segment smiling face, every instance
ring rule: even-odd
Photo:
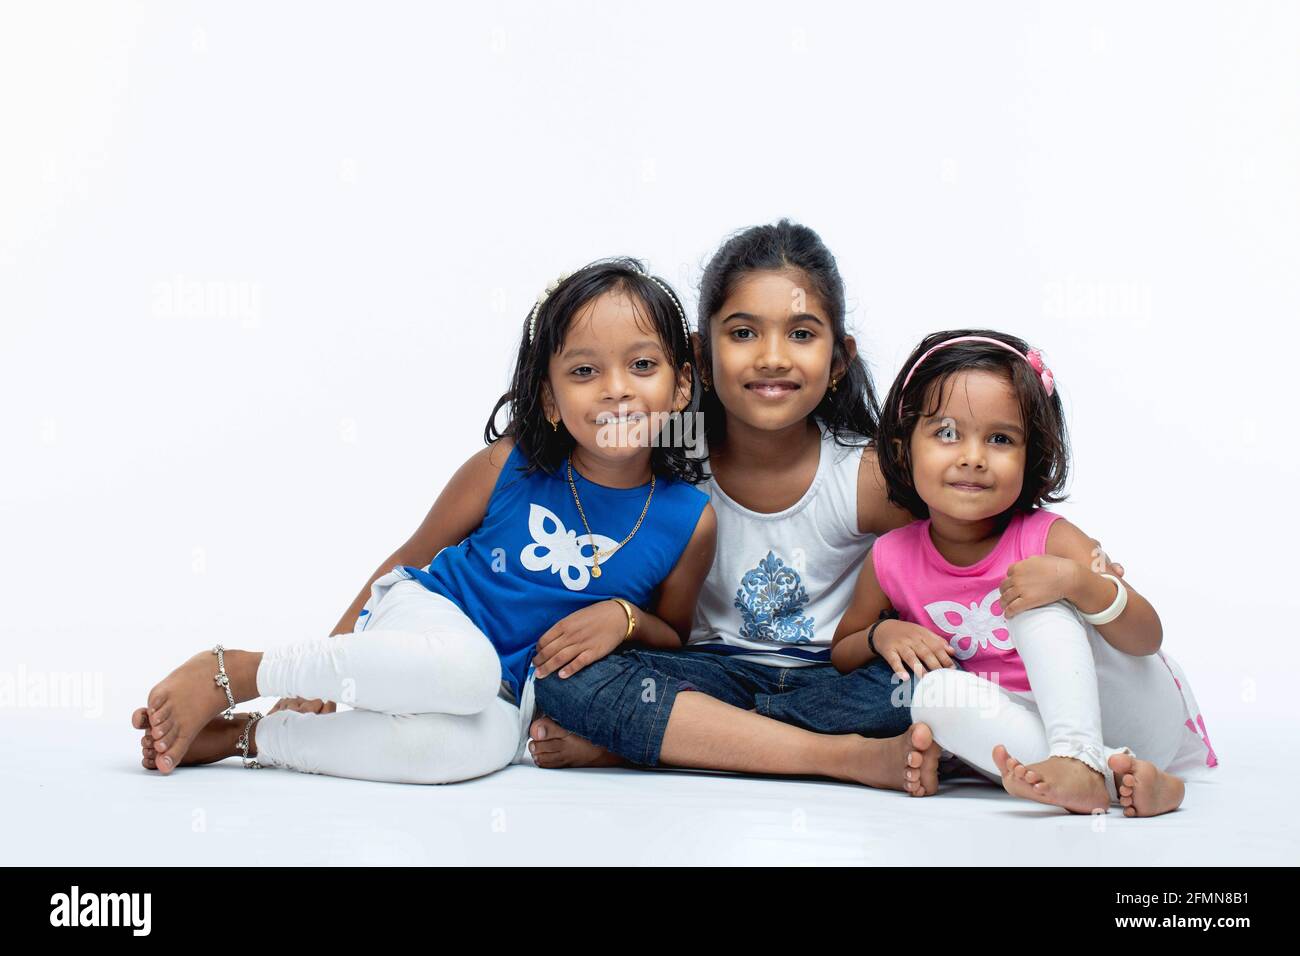
[[[573,317],[565,333],[562,350],[549,359],[547,383],[543,387],[543,402],[548,420],[559,419],[584,451],[610,462],[624,460],[646,452],[654,415],[683,410],[689,401],[690,365],[676,371],[651,321],[643,313],[643,308],[624,291],[615,288],[589,301]],[[618,428],[620,414],[627,420],[626,428]]]
[[[1019,402],[1011,383],[1005,376],[981,369],[956,373],[945,383],[943,399],[935,415],[921,418],[912,432],[910,450],[913,485],[932,513],[964,521],[980,521],[1003,513],[1017,501],[1024,483],[1026,459],[1026,438]],[[923,406],[927,410],[934,406],[933,387]]]
[[[759,430],[776,430],[805,419],[816,408],[827,391],[831,376],[843,375],[842,368],[832,368],[834,329],[826,308],[799,271],[757,271],[741,278],[711,321],[712,385],[729,415]],[[852,352],[852,339],[845,344]]]

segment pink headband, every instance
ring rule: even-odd
[[[977,341],[992,344],[1021,357],[1026,359],[1038,375],[1049,397],[1054,393],[1054,380],[1052,371],[1043,363],[1039,349],[1030,349],[1028,353],[1023,355],[1015,348],[1002,341],[988,337],[971,335],[956,337],[942,341],[929,349],[917,359],[905,377],[900,393],[905,389],[917,367],[936,351],[947,346],[966,341]],[[902,413],[900,402],[900,418]]]

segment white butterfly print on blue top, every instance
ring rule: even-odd
[[[521,550],[520,559],[523,567],[530,571],[559,573],[565,586],[571,591],[581,591],[586,589],[591,579],[590,569],[594,562],[594,550],[599,547],[602,561],[608,560],[619,547],[619,543],[606,536],[594,533],[578,536],[575,530],[566,529],[560,518],[545,506],[532,502],[529,509],[528,528],[533,541]],[[591,549],[591,553],[584,554],[584,549]]]

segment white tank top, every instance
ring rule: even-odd
[[[767,514],[746,509],[723,492],[706,467],[707,480],[696,486],[708,493],[717,517],[717,551],[697,605],[688,646],[695,651],[709,651],[776,666],[802,666],[829,661],[832,636],[850,601],[859,570],[876,536],[857,529],[857,494],[859,466],[866,440],[856,448],[838,444],[820,420],[816,421],[822,433],[819,464],[813,482],[799,501],[783,511]]]

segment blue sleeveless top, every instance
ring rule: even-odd
[[[553,625],[572,612],[610,597],[623,597],[637,607],[653,612],[655,591],[677,563],[710,496],[686,481],[656,476],[654,493],[640,528],[627,544],[609,554],[633,529],[650,492],[650,484],[628,489],[611,488],[588,481],[575,468],[572,475],[597,547],[601,548],[600,577],[591,576],[593,545],[583,525],[567,479],[567,463],[552,476],[540,470],[526,476],[515,469],[527,465],[523,454],[514,446],[500,472],[481,525],[456,546],[442,549],[426,569],[402,568],[410,577],[455,602],[492,642],[501,660],[503,677],[519,700],[538,639]]]

